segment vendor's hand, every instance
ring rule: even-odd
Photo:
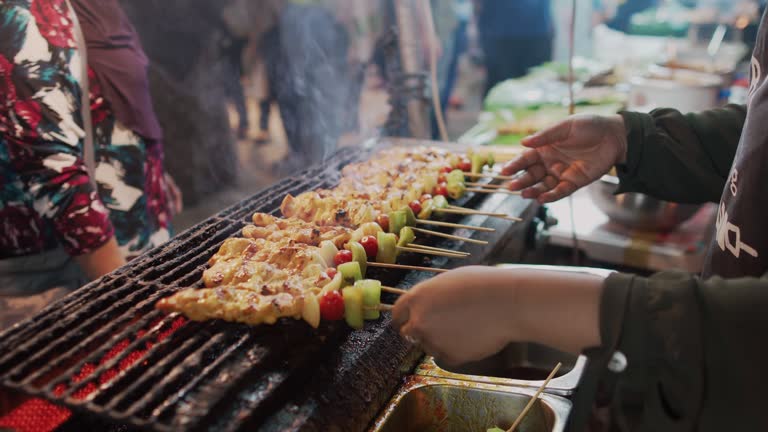
[[[473,266],[459,268],[420,283],[399,298],[393,309],[393,324],[404,338],[418,344],[428,353],[451,366],[483,359],[499,351],[512,342],[535,342],[577,354],[587,347],[599,345],[600,339],[598,326],[599,306],[604,277],[584,273],[523,269],[511,269]]]
[[[428,353],[446,363],[455,365],[487,357],[501,350],[514,338],[516,323],[514,288],[507,285],[487,283],[492,274],[498,274],[498,269],[487,267],[462,267],[420,283],[398,299],[393,310],[393,324],[407,340],[413,340]]]
[[[627,145],[626,130],[622,117],[618,115],[607,117],[578,115],[524,139],[521,144],[530,149],[504,166],[501,173],[505,175],[512,175],[521,171],[526,172],[508,185],[511,190],[522,190],[522,197],[536,199],[541,203],[556,201],[595,181],[608,172],[616,164],[625,162]]]

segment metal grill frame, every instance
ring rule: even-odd
[[[152,306],[159,299],[188,286],[203,286],[200,280],[207,261],[226,238],[237,236],[256,210],[279,214],[279,205],[285,194],[336,185],[343,165],[371,157],[372,149],[336,153],[334,164],[313,166],[297,178],[285,179],[180,234],[169,243],[151,251],[121,269],[90,284],[50,306],[35,317],[0,334],[0,386],[43,398],[89,416],[95,416],[134,428],[161,431],[213,430],[361,430],[372,420],[398,386],[402,376],[414,368],[421,353],[402,341],[391,327],[388,313],[358,332],[341,323],[325,323],[316,331],[300,321],[284,320],[274,326],[251,327],[218,321],[186,323],[160,342],[157,336],[173,327],[178,314],[163,315]],[[479,216],[463,217],[462,222],[497,227],[498,235],[458,232],[492,241],[487,249],[474,245],[461,245],[474,254],[461,264],[482,264],[512,236],[520,237],[507,221]],[[371,276],[395,286],[408,287],[430,276],[424,273],[371,269]],[[486,203],[496,210],[504,206],[518,210],[529,207],[510,196],[464,199],[470,204]],[[104,383],[98,382],[105,372],[127,360],[132,350],[145,348],[152,344],[139,360]],[[129,347],[99,366],[99,361],[118,344],[126,340]],[[88,364],[96,364],[95,372],[77,383],[72,380]],[[437,239],[430,244],[451,248],[460,246],[453,240]],[[429,264],[440,267],[452,266],[448,258],[435,258]],[[76,393],[87,386],[96,388],[87,397],[77,398]],[[406,257],[404,262],[425,265],[424,258]],[[384,302],[395,302],[395,295],[383,294]],[[55,389],[63,384],[67,389],[62,393]]]

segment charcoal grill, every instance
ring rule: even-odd
[[[6,390],[43,398],[73,410],[76,416],[122,425],[121,430],[139,429],[160,431],[311,430],[364,430],[398,387],[404,374],[413,370],[422,353],[402,341],[391,327],[389,314],[355,332],[342,323],[324,323],[316,331],[301,321],[283,320],[274,326],[251,327],[218,321],[192,322],[176,314],[165,315],[154,309],[155,301],[187,286],[198,286],[207,261],[226,238],[238,235],[255,210],[279,215],[279,205],[285,194],[336,185],[343,165],[368,158],[376,149],[396,142],[411,145],[424,143],[382,139],[375,148],[339,151],[330,162],[284,180],[197,225],[117,271],[86,286],[42,311],[35,317],[0,334],[0,384]],[[446,231],[490,240],[489,246],[461,245],[449,239],[430,239],[431,245],[468,250],[473,256],[461,264],[483,264],[512,237],[519,239],[524,225],[472,215],[456,221],[498,228],[495,234]],[[530,205],[514,196],[468,196],[461,205],[532,217]],[[431,275],[426,273],[371,269],[372,276],[392,285],[407,287]],[[443,258],[404,257],[406,263],[446,267],[459,265]],[[391,304],[396,297],[384,293],[383,300]]]

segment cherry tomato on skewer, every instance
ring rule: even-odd
[[[438,184],[435,188],[433,192],[433,195],[438,195],[447,196],[448,193],[447,188],[447,184],[444,182]]]
[[[385,214],[381,214],[376,218],[376,222],[381,228],[384,232],[388,232],[389,230],[389,216]]]
[[[376,236],[370,235],[362,238],[360,242],[366,252],[367,257],[372,260],[375,259],[378,252],[378,241]]]
[[[338,291],[329,291],[319,298],[319,303],[321,318],[324,320],[334,321],[343,319],[344,315],[344,302],[342,294]]]
[[[450,166],[446,166],[442,168],[441,168],[440,172],[443,173],[449,173],[454,169]]]
[[[349,262],[351,262],[353,258],[353,255],[351,251],[347,250],[341,250],[335,255],[334,259],[334,263],[335,263],[337,267],[342,264]]]
[[[421,211],[422,210],[422,206],[420,202],[417,200],[415,200],[411,202],[410,201],[409,206],[414,214],[418,215]]]
[[[471,161],[467,159],[462,159],[459,163],[457,167],[459,169],[462,171],[467,172],[471,171],[472,167]]]
[[[424,202],[433,198],[431,194],[425,194],[421,196],[419,201],[421,202],[419,203],[424,203]]]

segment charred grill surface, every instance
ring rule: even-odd
[[[353,331],[342,322],[324,323],[316,331],[301,321],[283,320],[276,325],[252,327],[218,321],[193,323],[176,314],[165,315],[154,309],[156,301],[188,286],[201,286],[200,279],[207,262],[226,238],[238,235],[255,211],[276,214],[285,194],[336,185],[343,165],[370,157],[372,152],[357,149],[337,152],[333,163],[313,168],[273,186],[195,226],[113,274],[88,285],[51,306],[32,319],[0,335],[0,385],[8,389],[40,397],[71,408],[85,418],[121,425],[119,430],[140,429],[164,431],[297,430],[320,431],[365,429],[416,363],[421,354],[403,342],[391,328],[389,313],[359,331]],[[433,237],[424,243],[470,251],[474,255],[460,264],[484,263],[516,231],[509,221],[472,216],[461,221],[498,228],[495,234],[481,236],[492,243],[487,246],[461,244]],[[370,276],[392,286],[408,287],[432,275],[426,273],[371,269]],[[493,198],[505,203],[510,214],[524,207],[517,198],[473,196],[459,204],[471,207]],[[444,258],[403,257],[404,263],[445,267],[458,265]],[[397,297],[384,293],[382,301],[393,304]]]

